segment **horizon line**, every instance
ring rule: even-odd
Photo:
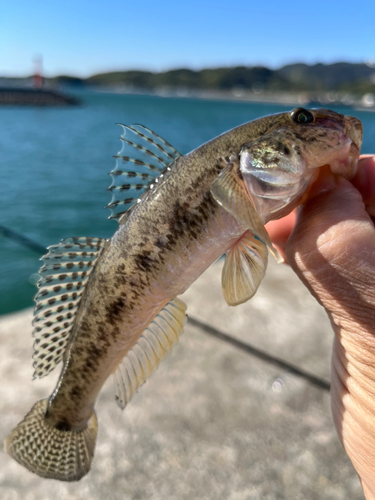
[[[99,70],[86,76],[79,76],[75,73],[63,72],[57,73],[52,75],[47,73],[42,74],[44,78],[56,78],[65,76],[85,80],[94,76],[111,73],[122,73],[134,71],[154,73],[154,74],[163,73],[180,70],[188,70],[198,72],[205,70],[212,70],[224,68],[236,68],[240,67],[253,68],[260,67],[277,71],[285,67],[299,64],[303,64],[310,67],[318,65],[329,66],[337,64],[362,64],[375,69],[375,60],[336,60],[332,62],[325,62],[317,61],[312,63],[299,61],[290,62],[279,66],[260,64],[247,65],[245,64],[240,64],[208,66],[204,66],[197,68],[185,66],[173,66],[166,69],[135,68],[121,69]],[[30,73],[21,75],[15,74],[0,74],[0,78],[11,78],[22,79],[31,78],[34,73]]]

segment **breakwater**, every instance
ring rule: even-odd
[[[59,92],[54,90],[23,88],[5,87],[7,88],[0,88],[0,105],[19,105],[54,106],[76,105],[80,103],[80,101],[74,97],[68,96]]]

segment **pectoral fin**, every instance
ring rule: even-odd
[[[239,168],[239,162],[235,160],[230,162],[214,181],[211,187],[211,193],[214,199],[229,213],[239,222],[242,224],[261,241],[265,243],[278,263],[283,261],[278,251],[274,248],[262,221],[255,208],[252,200],[248,192]]]
[[[268,257],[267,247],[262,242],[258,240],[248,231],[235,245],[231,247],[227,253],[222,273],[222,285],[223,295],[228,305],[235,306],[245,302],[251,298],[256,292],[266,272]]]

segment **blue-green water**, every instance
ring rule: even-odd
[[[129,95],[105,94],[83,94],[83,105],[79,107],[55,108],[9,107],[0,108],[0,225],[6,226],[33,239],[46,246],[56,243],[67,236],[88,236],[109,237],[116,229],[117,223],[106,219],[111,213],[103,208],[110,202],[110,194],[106,190],[110,184],[110,178],[106,174],[115,166],[112,156],[120,150],[118,138],[121,130],[114,123],[141,123],[152,129],[168,141],[184,155],[204,142],[237,125],[264,115],[287,110],[286,106],[232,102],[225,102]],[[0,315],[31,306],[36,289],[29,281],[30,275],[37,272],[40,266],[40,254],[0,235]],[[363,153],[375,152],[375,117],[374,113],[352,112],[363,121],[365,133]],[[348,109],[335,109],[348,115]]]

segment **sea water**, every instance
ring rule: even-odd
[[[0,107],[0,224],[26,236],[46,247],[70,236],[110,237],[116,229],[118,222],[106,220],[111,212],[103,209],[111,200],[110,193],[106,191],[112,181],[107,174],[115,167],[113,156],[122,148],[118,138],[122,130],[115,123],[133,124],[139,123],[149,127],[175,147],[181,154],[185,154],[210,139],[236,126],[264,115],[288,110],[292,106],[242,102],[206,100],[87,92],[80,95],[83,105],[74,107],[49,108],[25,107]],[[23,246],[13,240],[0,235],[0,315],[34,305],[33,298],[36,292],[35,276],[40,266],[41,253]],[[337,112],[354,115],[362,120],[365,132],[362,153],[375,152],[375,114],[334,107]]]

